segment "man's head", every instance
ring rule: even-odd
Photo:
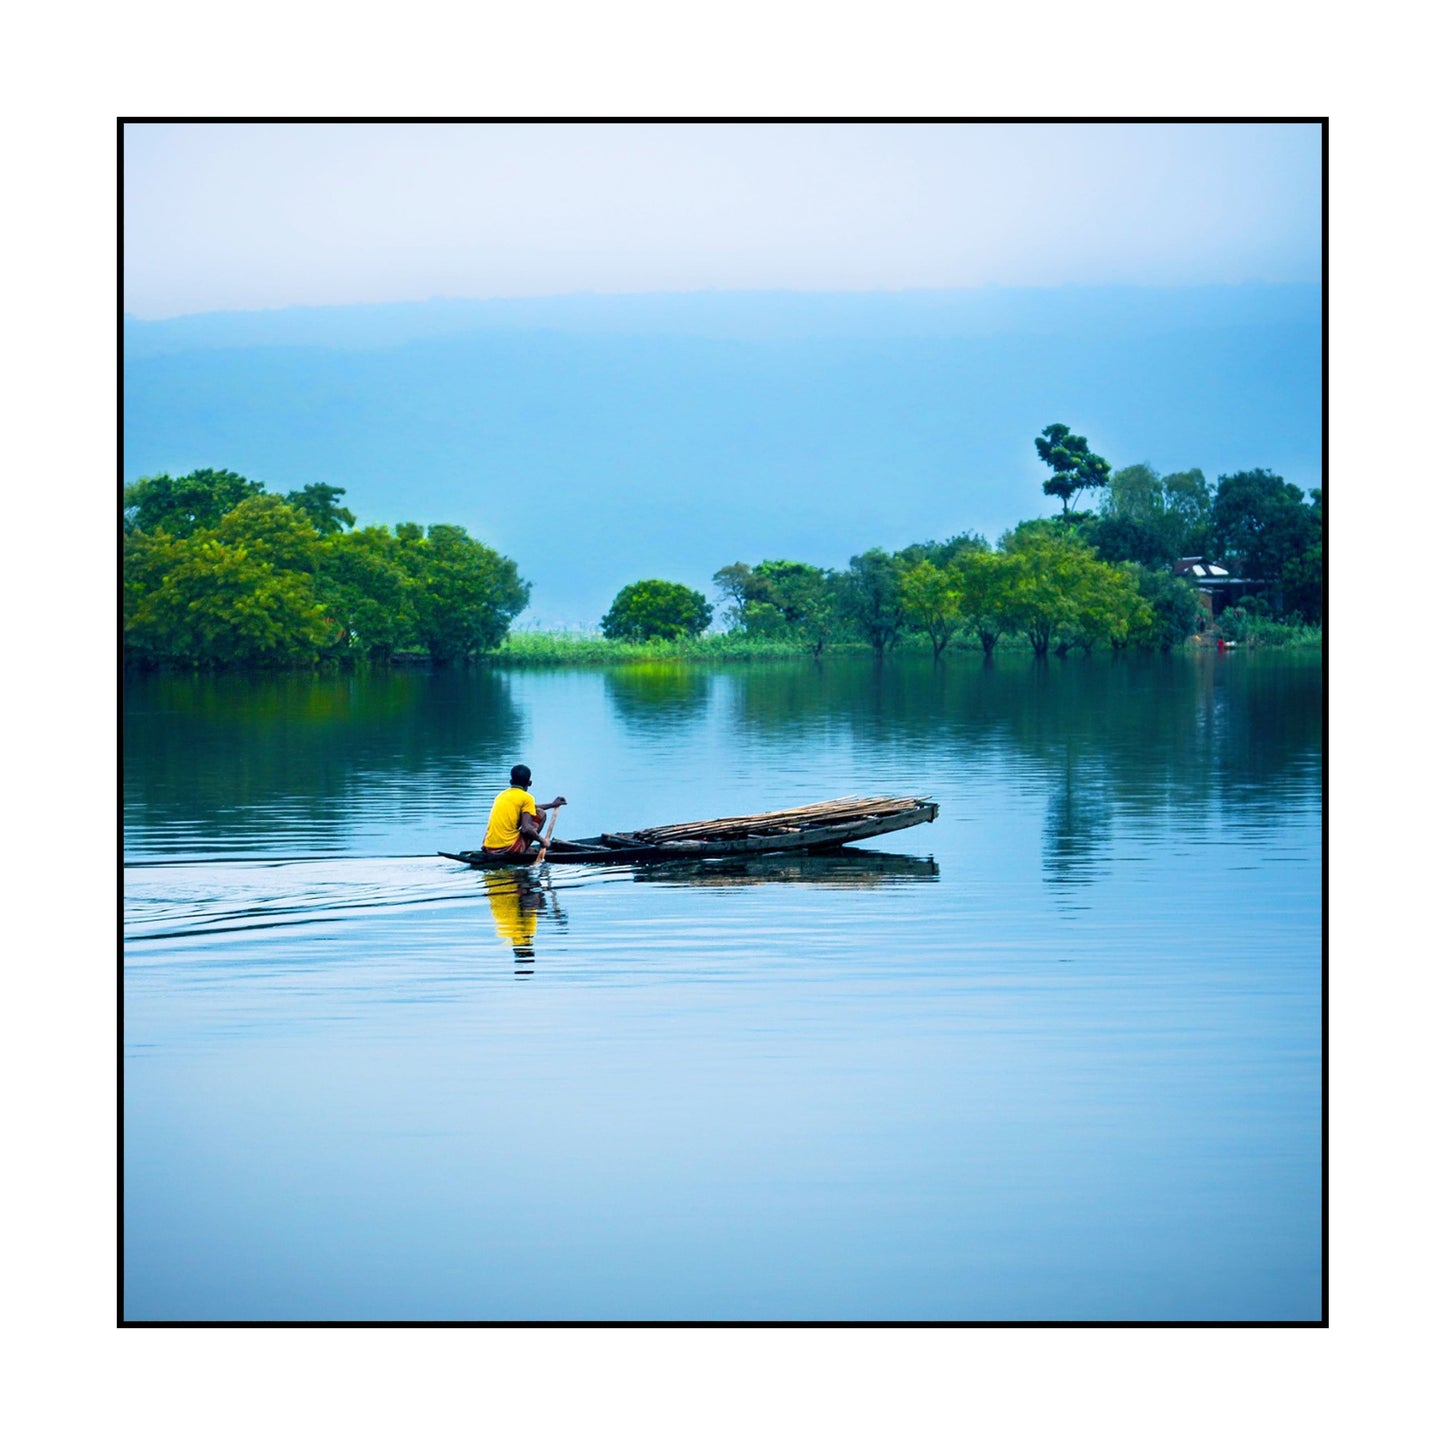
[[[530,786],[531,778],[531,770],[525,765],[519,764],[512,767],[510,775],[511,784],[516,787],[526,789]]]

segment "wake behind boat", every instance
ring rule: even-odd
[[[641,863],[830,849],[936,820],[939,805],[927,797],[884,796],[841,798],[791,809],[612,832],[575,840],[552,839],[546,855],[568,863]],[[499,855],[473,850],[439,855],[479,868],[525,866],[530,859],[524,855]]]

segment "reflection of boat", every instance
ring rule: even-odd
[[[844,798],[793,809],[645,828],[569,841],[553,840],[547,849],[547,858],[569,863],[656,863],[831,849],[935,820],[939,805],[923,797],[891,797]],[[492,856],[478,851],[440,854],[479,868],[526,865],[527,857],[515,855]]]
[[[781,883],[846,889],[869,888],[938,879],[939,865],[931,858],[841,847],[833,851],[819,851],[795,855],[783,853],[655,863],[639,871],[639,880],[671,886],[729,887]]]

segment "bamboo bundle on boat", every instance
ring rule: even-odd
[[[759,813],[635,829],[620,836],[650,844],[700,839],[721,839],[793,831],[806,827],[825,827],[858,821],[865,818],[890,816],[919,808],[930,800],[925,797],[880,796],[851,796],[805,806]]]

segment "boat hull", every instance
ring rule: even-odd
[[[547,860],[572,864],[641,864],[829,850],[936,820],[939,805],[929,802],[907,811],[816,827],[804,827],[731,838],[685,840],[654,844],[626,844],[609,835],[573,840],[554,839],[547,849]],[[473,850],[439,855],[481,869],[527,866],[536,856],[493,855]]]

